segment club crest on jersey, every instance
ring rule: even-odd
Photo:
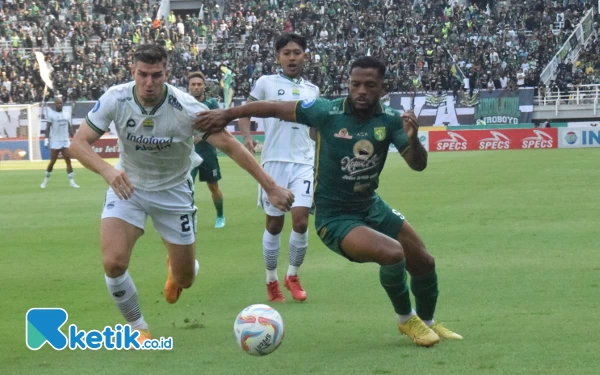
[[[300,92],[299,88],[295,87],[292,90],[292,95],[295,96],[300,96]]]
[[[278,96],[281,96],[285,94],[285,91],[283,89],[279,89],[278,92]]]
[[[348,134],[348,132],[346,128],[341,128],[339,132],[334,134],[334,137],[339,138],[347,139],[351,139],[353,138],[352,136]]]
[[[383,141],[386,137],[386,128],[384,127],[375,127],[374,130],[374,136],[377,141]]]
[[[182,111],[182,106],[179,102],[176,97],[170,94],[168,97],[168,103],[176,109],[180,111]]]
[[[143,127],[154,127],[154,123],[153,119],[149,118],[146,118],[142,123]]]
[[[311,107],[316,101],[316,99],[306,99],[302,101],[302,108],[306,108],[304,109]]]

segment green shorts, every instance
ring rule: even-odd
[[[203,158],[203,162],[196,168],[192,172],[192,177],[196,178],[194,177],[197,172],[199,176],[199,181],[204,182],[211,183],[215,183],[221,179],[221,175],[217,155],[212,152],[207,152],[199,155]]]
[[[317,205],[315,220],[315,225],[318,233],[322,241],[328,248],[352,261],[346,256],[341,248],[342,241],[351,230],[359,226],[366,226],[392,238],[397,239],[405,219],[403,215],[396,210],[391,208],[385,201],[378,197],[376,201],[370,208],[363,212],[355,213],[335,213]]]

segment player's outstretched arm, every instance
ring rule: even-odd
[[[294,201],[294,196],[292,192],[286,189],[276,185],[275,181],[262,169],[252,154],[226,130],[209,135],[207,141],[212,145],[225,153],[252,176],[262,187],[267,194],[270,202],[272,205],[283,211],[289,211]]]
[[[74,158],[78,159],[80,163],[90,170],[101,175],[112,188],[120,199],[130,199],[134,188],[124,171],[117,170],[105,161],[95,152],[91,145],[102,136],[90,127],[85,120],[84,120],[72,141],[69,150]]]
[[[419,124],[414,112],[409,111],[402,114],[404,131],[408,138],[409,145],[402,155],[409,167],[414,170],[418,171],[422,171],[426,168],[428,155],[427,152],[419,140],[418,133]]]
[[[267,118],[277,118],[284,121],[291,122],[295,122],[296,118],[296,105],[297,101],[257,101],[244,104],[244,105],[230,108],[225,110],[215,110],[200,112],[194,123],[194,127],[198,130],[213,132],[223,129],[232,121],[238,118],[250,117]]]

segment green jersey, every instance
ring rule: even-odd
[[[195,149],[196,153],[201,154],[205,152],[211,152],[216,154],[217,152],[214,146],[209,143],[205,141],[201,141],[195,144]],[[219,109],[218,101],[214,98],[206,98],[205,96],[205,100],[201,101],[201,103],[206,105],[210,110],[215,109]]]
[[[378,187],[379,177],[387,157],[390,144],[394,144],[401,154],[408,148],[408,138],[403,129],[403,120],[399,112],[379,103],[375,115],[368,119],[361,119],[353,115],[348,98],[342,98],[330,101],[321,98],[296,102],[296,122],[315,128],[317,132],[315,167],[314,198],[317,214],[321,208],[330,214],[338,212],[363,212],[372,206],[377,198],[375,191]]]

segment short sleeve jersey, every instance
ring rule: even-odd
[[[350,212],[361,212],[369,208],[375,201],[380,174],[385,164],[390,144],[394,144],[401,154],[408,148],[408,138],[403,128],[403,120],[399,112],[379,103],[375,115],[365,120],[354,115],[346,97],[330,101],[322,98],[310,100],[298,101],[296,105],[296,121],[317,129],[315,172],[314,200],[318,212],[320,208],[339,210]]]
[[[69,141],[69,121],[64,114],[64,112],[59,112],[48,110],[47,120],[50,127],[50,132],[49,136],[52,141]]]
[[[193,131],[192,125],[197,113],[208,109],[205,105],[199,102],[192,96],[166,83],[164,93],[159,103],[152,108],[145,108],[137,99],[135,81],[111,87],[97,102],[94,108],[87,114],[86,121],[90,127],[102,135],[113,121],[117,132],[120,157],[116,169],[125,170],[135,188],[150,191],[158,191],[173,187],[185,181],[191,167],[200,161],[193,148],[193,134],[205,138],[207,134]]]
[[[308,127],[297,123],[283,124],[281,120],[267,117],[264,121],[265,133],[265,139],[261,155],[261,162],[278,161],[314,165],[314,143],[310,138]],[[288,101],[310,99],[316,99],[319,95],[319,88],[302,78],[292,79],[280,74],[263,76],[258,79],[255,86],[250,94],[250,100],[271,100]]]

